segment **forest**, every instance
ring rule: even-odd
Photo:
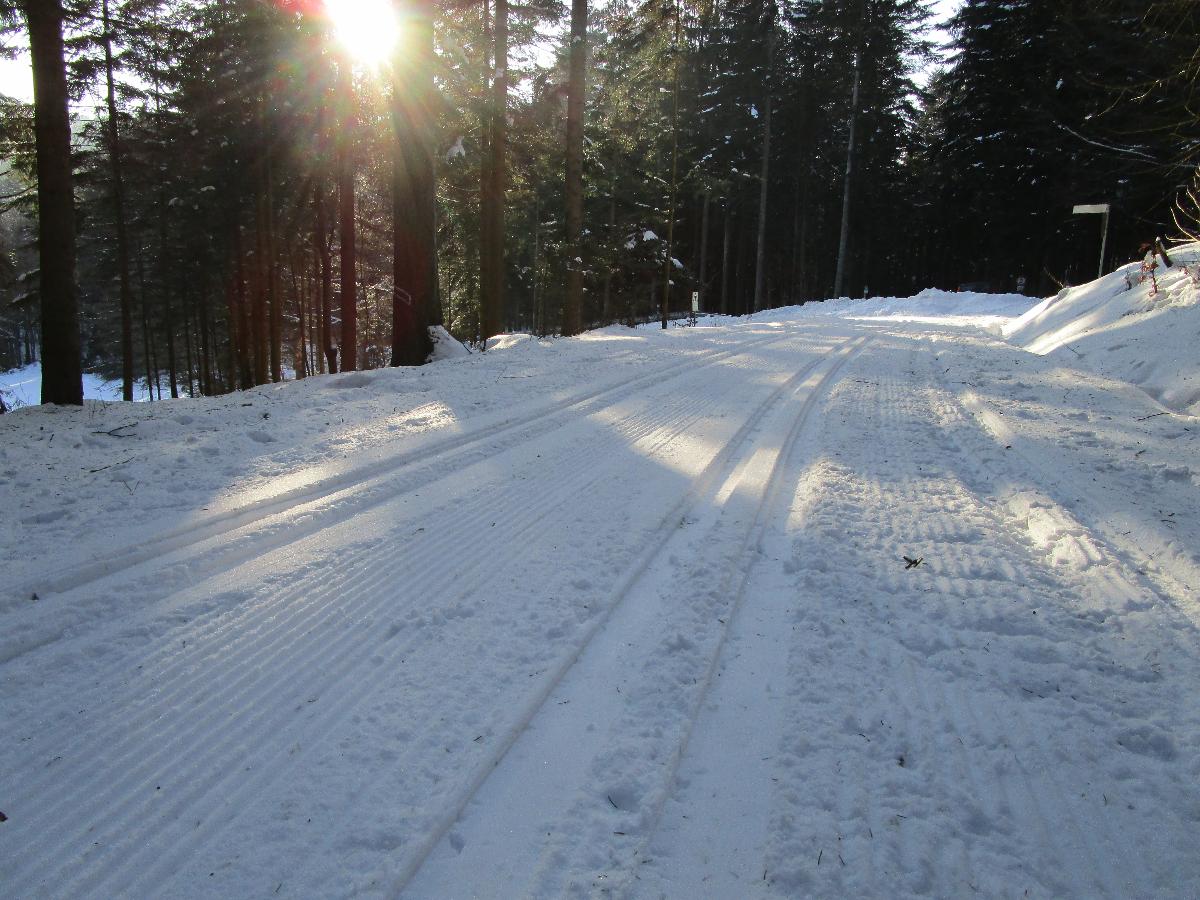
[[[318,373],[424,363],[435,325],[475,349],[503,331],[569,335],[610,323],[667,322],[693,308],[736,315],[834,297],[907,296],[929,286],[1047,294],[1095,276],[1101,222],[1071,211],[1078,204],[1110,204],[1104,268],[1133,259],[1140,242],[1177,235],[1194,211],[1199,14],[1189,0],[965,0],[939,38],[929,0],[576,0],[268,0],[1,0],[8,46],[32,58],[35,102],[0,96],[0,369],[42,361],[44,402],[80,403],[83,370],[122,380],[125,399],[209,395]]]

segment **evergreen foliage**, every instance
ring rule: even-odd
[[[733,313],[831,296],[846,195],[845,294],[898,294],[974,281],[1037,292],[1094,275],[1098,222],[1070,213],[1076,203],[1113,204],[1112,264],[1157,233],[1170,234],[1172,206],[1180,196],[1186,212],[1200,138],[1195,116],[1198,13],[1189,1],[967,0],[954,18],[948,60],[935,68],[927,0],[618,0],[587,10],[582,143],[582,228],[573,233],[566,203],[571,10],[556,0],[501,6],[505,33],[497,36],[496,0],[396,4],[431,17],[434,49],[402,74],[355,64],[335,40],[320,0],[110,0],[107,32],[101,0],[77,0],[64,6],[70,77],[82,363],[88,368],[145,380],[155,396],[214,393],[328,370],[335,346],[360,368],[421,361],[431,323],[475,343],[499,328],[549,333],[686,311],[696,290],[705,309]],[[30,362],[40,343],[34,126],[29,105],[1,101],[0,366]],[[22,4],[2,0],[0,16],[16,46],[29,44]],[[342,267],[353,259],[354,337],[340,310]],[[106,38],[114,77],[113,109],[106,103]],[[351,224],[338,219],[352,186],[355,211]],[[583,290],[562,316],[572,277]],[[122,325],[122,270],[126,272],[128,325]],[[850,105],[857,70],[860,101]]]

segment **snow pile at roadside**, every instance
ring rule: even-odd
[[[957,292],[929,288],[912,297],[873,297],[862,299],[841,298],[776,309],[765,310],[745,317],[708,314],[697,317],[697,325],[702,327],[725,326],[739,322],[763,323],[798,320],[808,318],[838,318],[936,324],[951,327],[981,328],[995,332],[1006,323],[1027,313],[1038,300],[1024,295]],[[657,322],[642,327],[657,328]]]
[[[802,308],[807,315],[825,315],[859,319],[880,319],[984,327],[1025,314],[1036,299],[1018,294],[997,294],[947,291],[929,288],[912,297],[875,297],[858,300],[842,298],[817,304],[807,304]]]
[[[1157,270],[1157,292],[1150,278],[1139,284],[1140,263],[1131,263],[1091,283],[1068,289],[1039,304],[1003,328],[1004,337],[1018,347],[1040,355],[1051,355],[1072,366],[1081,366],[1107,377],[1132,383],[1172,410],[1200,416],[1200,359],[1195,351],[1200,342],[1200,246],[1191,243],[1171,252],[1173,268]]]
[[[468,356],[471,352],[465,345],[455,338],[443,326],[434,326],[430,331],[434,346],[429,359],[434,362]]]

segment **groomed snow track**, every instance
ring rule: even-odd
[[[1,609],[3,756],[0,888],[12,897],[909,897],[1188,897],[1200,894],[1200,646],[1187,566],[1155,572],[1101,520],[1116,488],[1067,507],[1062,492],[1087,493],[1086,477],[1026,447],[982,397],[947,378],[947,360],[989,360],[987,342],[956,344],[934,330],[830,322],[743,329],[744,337],[410,445],[399,454],[166,532],[155,541],[55,576],[39,607]]]

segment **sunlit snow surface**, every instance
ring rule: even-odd
[[[1200,453],[1195,403],[1196,290],[1186,273],[1170,271],[1156,294],[1118,273],[1051,300],[926,292],[914,298],[835,301],[682,327],[608,328],[563,341],[501,335],[481,354],[444,339],[433,365],[324,376],[208,399],[21,409],[0,419],[0,543],[6,564],[0,599],[1,884],[19,897],[1137,897],[1200,897],[1200,602]]]

